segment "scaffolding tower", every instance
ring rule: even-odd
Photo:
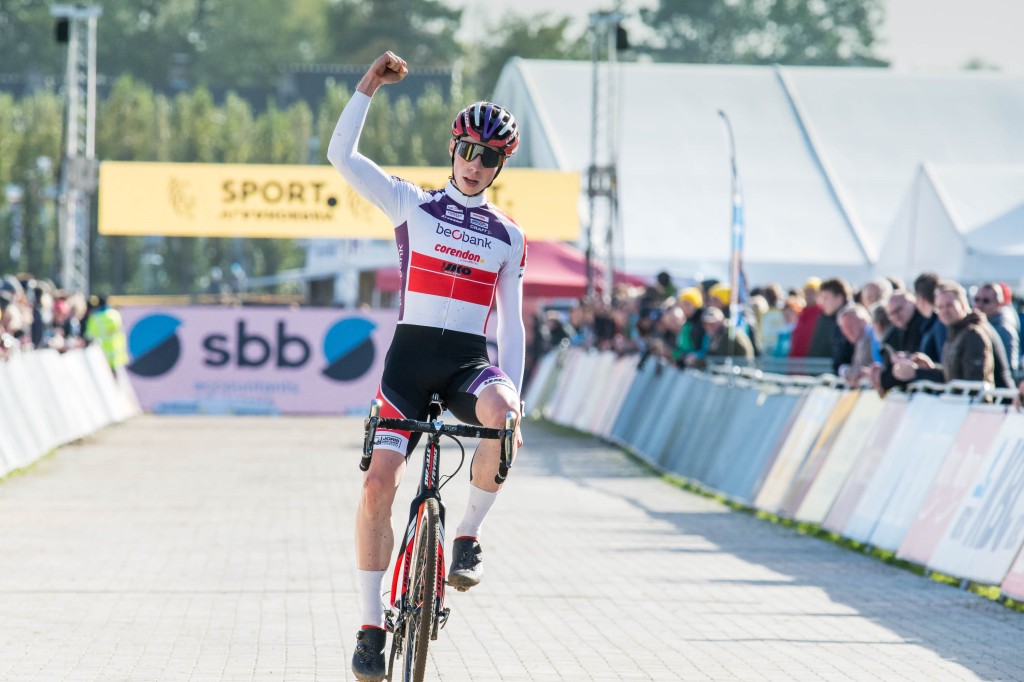
[[[59,200],[59,239],[61,256],[60,283],[65,290],[89,292],[89,248],[91,205],[98,183],[98,165],[95,159],[96,71],[96,27],[103,8],[77,5],[53,5],[50,14],[57,18],[57,42],[66,42],[68,47],[67,66],[65,82],[66,106],[65,148],[61,168]]]
[[[587,226],[586,263],[587,295],[592,298],[595,294],[598,274],[596,264],[601,264],[604,297],[610,297],[614,286],[614,273],[621,265],[616,262],[620,253],[619,244],[622,238],[619,213],[617,168],[618,86],[617,51],[629,47],[621,23],[628,16],[616,10],[589,13],[589,24],[591,35],[592,75],[591,132],[591,162],[587,170],[587,193],[589,213]],[[603,45],[606,53],[605,69],[601,69],[601,53]]]

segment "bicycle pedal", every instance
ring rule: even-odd
[[[435,642],[438,638],[438,633],[440,629],[444,627],[450,614],[450,608],[445,608],[444,610],[437,614],[433,621],[433,625],[431,633],[431,640]]]
[[[396,627],[395,612],[389,609],[384,612],[385,622],[385,629],[389,632],[395,632]]]

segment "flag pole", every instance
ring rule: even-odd
[[[735,143],[731,122],[724,110],[719,110],[718,114],[721,118],[725,128],[730,158],[731,184],[731,240],[730,263],[730,294],[728,328],[728,334],[730,349],[734,347],[740,310],[740,274],[745,230],[742,188],[737,167]],[[732,360],[731,354],[727,361],[731,366]]]

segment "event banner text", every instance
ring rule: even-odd
[[[393,226],[383,212],[359,195],[332,166],[123,162],[107,161],[100,165],[98,221],[100,233],[107,235],[139,235],[280,238],[352,238],[393,239]],[[580,194],[580,174],[545,170],[506,168],[488,191],[490,201],[517,220],[529,239],[572,241],[579,237],[578,201]],[[430,167],[392,167],[384,171],[429,190],[445,187],[451,169]]]

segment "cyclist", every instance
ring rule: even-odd
[[[487,202],[486,191],[520,143],[516,121],[506,109],[488,102],[474,103],[455,116],[449,143],[453,174],[444,189],[428,191],[386,173],[356,150],[370,100],[380,86],[400,81],[408,72],[406,62],[389,50],[376,59],[361,80],[340,117],[328,148],[328,158],[355,190],[386,213],[395,227],[402,281],[399,319],[378,390],[383,417],[424,420],[431,394],[440,393],[450,411],[463,422],[503,429],[506,411],[520,416],[519,392],[524,368],[525,334],[522,319],[522,278],[526,263],[526,241],[523,232],[509,217]],[[415,443],[409,432],[377,430],[371,467],[366,473],[357,512],[356,531],[357,570],[363,614],[352,665],[357,680],[383,680],[385,635],[381,584],[394,544],[390,512],[406,460]],[[477,448],[471,465],[469,501],[454,542],[449,583],[462,591],[479,583],[482,575],[480,528],[501,487],[495,483],[501,449],[497,440],[483,440]],[[490,364],[484,335],[494,301],[497,306],[498,366]],[[516,444],[523,442],[517,425]]]

